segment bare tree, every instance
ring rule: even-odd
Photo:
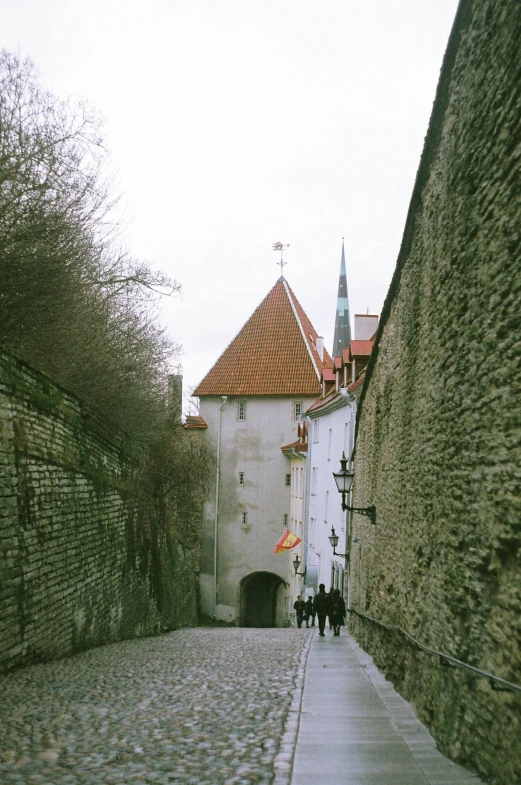
[[[0,328],[0,343],[52,376],[144,442],[158,440],[166,417],[166,373],[176,367],[180,347],[170,341],[158,324],[152,303],[157,296],[179,294],[180,283],[153,269],[148,262],[134,259],[118,245],[117,199],[112,196],[112,185],[100,119],[85,102],[72,105],[55,97],[41,85],[33,64],[5,51],[0,52]]]

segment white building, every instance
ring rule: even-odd
[[[345,568],[349,545],[350,513],[342,511],[341,500],[333,475],[340,470],[340,460],[343,455],[350,461],[354,445],[357,401],[364,381],[365,371],[372,349],[373,341],[354,339],[348,349],[344,348],[341,357],[335,357],[334,370],[324,368],[322,375],[322,396],[306,411],[306,419],[309,423],[308,452],[308,497],[306,518],[307,568],[312,573],[318,570],[318,583],[324,583],[327,591],[330,587],[339,588],[346,598],[348,589]],[[335,556],[329,540],[333,528],[339,539],[335,551],[343,556]],[[366,327],[369,318],[378,324],[378,316],[363,317],[361,323]],[[355,315],[355,336],[357,332],[359,317]]]
[[[297,423],[319,394],[323,368],[332,368],[332,362],[315,330],[285,279],[281,277],[193,393],[200,398],[200,414],[207,425],[204,436],[214,448],[217,460],[213,489],[203,513],[200,573],[201,607],[203,614],[243,626],[281,626],[288,623],[293,603],[292,584],[294,551],[275,554],[274,547],[289,522],[291,513],[291,467],[281,448],[294,440]]]

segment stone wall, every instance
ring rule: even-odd
[[[423,644],[521,685],[521,59],[521,3],[508,0],[463,0],[459,8],[445,58],[430,125],[412,199],[397,267],[384,308],[359,410],[355,463],[355,506],[377,505],[377,526],[354,515],[351,565],[351,606],[366,614],[404,629]],[[465,765],[478,770],[494,785],[521,782],[521,693],[494,692],[490,682],[462,670],[443,667],[438,658],[417,651],[402,637],[350,614],[351,630],[431,729],[442,750]]]
[[[67,656],[84,648],[197,623],[196,583],[194,553],[171,535],[152,496],[132,482],[133,468],[124,439],[100,420],[83,410],[79,401],[22,362],[0,352],[0,672],[21,665]]]

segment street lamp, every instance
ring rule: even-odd
[[[374,525],[376,524],[376,509],[374,505],[369,506],[364,508],[352,507],[346,504],[345,498],[350,492],[352,487],[354,476],[354,472],[350,471],[346,468],[347,464],[347,460],[344,452],[340,460],[341,466],[340,471],[333,474],[338,490],[342,495],[342,510],[347,511],[356,512],[369,518],[371,523]]]
[[[298,554],[296,554],[293,563],[295,574],[296,575],[305,576],[306,572],[306,570],[302,571],[304,572],[299,572],[299,568],[301,564]]]
[[[335,549],[338,544],[339,537],[336,534],[334,527],[332,526],[331,530],[331,534],[329,538],[330,543],[333,548],[333,555],[342,558],[348,558],[350,553],[342,554],[338,554]]]

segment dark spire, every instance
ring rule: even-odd
[[[344,239],[342,245],[342,251],[338,290],[336,315],[332,354],[333,358],[342,355],[342,349],[350,346],[351,340],[350,319],[349,308],[345,262]]]

